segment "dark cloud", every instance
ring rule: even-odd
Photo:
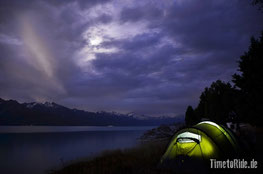
[[[57,1],[53,0],[17,1],[0,1],[0,97],[16,99],[23,101],[39,101],[50,100],[73,107],[95,111],[100,110],[127,112],[135,112],[153,115],[180,115],[184,113],[188,104],[196,106],[201,91],[213,81],[219,79],[227,81],[231,80],[231,75],[236,71],[238,57],[246,51],[249,44],[249,39],[252,35],[257,36],[263,28],[263,14],[247,1],[223,1],[209,0],[199,1],[195,0],[183,1],[158,2],[148,1],[139,2],[109,1],[87,1],[81,0]]]
[[[112,1],[110,0],[90,0],[92,1],[88,0],[89,1],[85,0],[65,0],[67,1],[61,0],[63,1],[59,0],[43,0],[54,6],[58,7],[62,7],[69,4],[73,3],[77,3],[79,7],[81,10],[86,9],[92,8],[92,7],[96,5],[101,4]]]
[[[106,14],[103,14],[94,20],[99,21],[103,23],[108,23],[112,21],[112,17],[111,16]]]
[[[143,19],[148,20],[153,20],[158,19],[163,16],[163,11],[160,9],[154,6],[147,6],[146,4],[146,6],[130,8],[124,8],[121,13],[120,16],[120,22],[135,22]]]
[[[109,43],[104,44],[107,46],[107,44],[113,46],[118,46],[118,47],[123,49],[126,51],[141,51],[143,48],[145,52],[145,49],[150,48],[152,51],[152,48],[158,44],[162,36],[163,35],[161,35],[157,33],[152,33],[148,34],[144,33],[143,34],[139,34],[132,38],[133,39],[127,40],[120,40],[116,42],[112,41]]]

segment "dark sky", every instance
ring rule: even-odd
[[[115,0],[109,1],[66,0],[0,0],[0,97],[6,99],[15,99],[21,102],[39,101],[37,102],[52,101],[68,106],[93,111],[115,111],[124,113],[131,112],[150,115],[182,115],[188,105],[196,106],[203,89],[217,79],[231,81],[231,76],[237,69],[237,62],[239,58],[248,48],[251,36],[258,36],[263,28],[263,13],[250,4],[251,0],[143,0]]]

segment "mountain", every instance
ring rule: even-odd
[[[0,98],[0,125],[64,125],[76,125],[99,126],[105,126],[109,125],[118,126],[155,126],[163,124],[167,124],[177,122],[181,122],[183,118],[161,117],[151,117],[134,113],[125,114],[121,114],[116,112],[103,112],[105,111],[97,112],[90,112],[82,110],[68,108],[53,102],[37,103],[38,102],[26,103],[20,103],[14,100],[4,100]]]

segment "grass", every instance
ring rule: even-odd
[[[170,171],[165,171],[161,170],[157,167],[159,162],[167,147],[169,140],[161,140],[163,141],[158,141],[141,144],[133,148],[129,149],[121,150],[117,150],[104,152],[100,155],[92,159],[88,159],[77,162],[70,164],[63,168],[59,170],[51,172],[54,174],[116,174],[142,174],[146,173],[153,174],[164,174],[173,173]],[[263,136],[263,128],[257,129],[253,129],[253,131],[245,130],[243,131],[248,135],[238,135],[242,138],[248,143],[249,147],[249,151],[242,157],[249,161],[253,158],[259,162],[259,169],[253,170],[246,169],[234,170],[218,170],[220,171],[212,170],[209,172],[214,173],[253,173],[261,173],[262,167],[262,158]],[[255,143],[250,142],[249,138],[253,137],[254,135],[256,139]]]
[[[74,163],[67,166],[60,170],[54,171],[53,170],[52,174],[90,174],[88,173],[97,174],[121,174],[125,173],[129,174],[158,173],[169,173],[169,171],[160,171],[157,167],[161,157],[165,151],[168,143],[168,141],[159,141],[157,142],[146,143],[136,146],[135,148],[123,150],[117,150],[105,152],[98,156],[90,160],[79,162]]]

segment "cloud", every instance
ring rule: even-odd
[[[52,0],[36,0],[29,3],[24,1],[2,0],[0,4],[0,97],[16,99],[23,101],[41,101],[50,100],[73,107],[94,111],[103,110],[125,112],[135,112],[152,115],[180,115],[184,113],[187,105],[196,105],[201,91],[213,81],[220,79],[229,81],[237,68],[237,60],[249,46],[249,39],[252,35],[257,36],[263,28],[262,22],[263,14],[246,1],[235,0],[231,2],[227,1],[205,0],[201,2],[196,0],[172,1],[150,1],[114,0],[110,1],[102,0],[87,1],[81,0],[58,1]]]

